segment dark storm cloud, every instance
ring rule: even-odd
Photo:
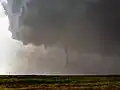
[[[26,43],[31,42],[32,42],[35,44],[42,44],[49,45],[53,44],[60,43],[64,46],[68,45],[68,46],[72,47],[76,47],[80,46],[84,48],[84,49],[80,51],[86,51],[85,48],[88,50],[87,46],[88,42],[91,46],[93,45],[95,41],[98,43],[99,43],[99,30],[94,31],[97,26],[94,28],[90,25],[92,25],[90,21],[89,22],[89,18],[87,15],[88,7],[95,3],[94,0],[90,1],[85,0],[50,0],[52,1],[44,0],[34,0],[27,4],[26,3],[27,8],[28,11],[24,12],[21,14],[24,15],[20,17],[20,19],[22,26],[20,26],[20,30],[21,31],[17,30],[19,32],[13,31],[14,34],[16,32],[17,39],[19,39]],[[26,26],[31,28],[27,31],[26,30],[28,29],[25,28]],[[94,52],[96,49],[100,47],[96,45]],[[24,11],[27,9],[23,7]],[[92,47],[90,48],[94,49]],[[98,39],[93,39],[96,38]],[[24,28],[21,28],[22,27]],[[14,38],[14,35],[13,36]]]
[[[119,3],[120,1],[116,0],[66,0],[35,0],[26,4],[26,8],[23,8],[22,16],[20,18],[20,29],[16,30],[19,32],[13,31],[17,37],[16,39],[21,40],[25,43],[31,43],[41,45],[39,44],[52,45],[58,43],[59,43],[64,46],[68,46],[74,49],[76,49],[81,53],[86,52],[95,53],[93,52],[104,54],[119,54],[119,53],[116,48],[116,45],[120,45],[119,40],[119,12],[120,7]],[[26,26],[31,28],[28,31],[26,28]]]

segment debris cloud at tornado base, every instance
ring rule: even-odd
[[[23,46],[13,51],[14,53],[14,54],[12,53],[10,54],[11,60],[9,60],[9,65],[10,65],[8,70],[9,74],[41,74],[39,75],[48,74],[119,74],[119,63],[120,57],[116,56],[102,56],[99,54],[83,54],[79,55],[79,53],[75,52],[73,52],[69,53],[69,62],[66,67],[66,54],[64,50],[64,49],[57,47],[49,47],[46,49],[45,50],[44,45],[42,45],[38,47],[31,45],[26,45],[28,46]],[[8,62],[5,64],[8,65]]]

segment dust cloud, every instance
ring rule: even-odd
[[[43,45],[37,47],[33,45],[30,44],[26,46],[23,46],[15,50],[10,50],[12,51],[9,57],[11,57],[11,60],[9,60],[9,64],[11,65],[7,71],[10,73],[8,74],[118,74],[120,73],[119,70],[120,57],[116,56],[108,56],[104,57],[98,54],[82,54],[80,55],[76,52],[69,52],[69,62],[66,67],[66,54],[64,50],[64,49],[57,47],[48,47],[46,50]],[[6,63],[7,67],[8,67],[8,62]]]

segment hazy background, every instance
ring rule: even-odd
[[[22,43],[22,42],[14,40],[11,38],[11,34],[8,30],[8,27],[9,25],[7,16],[4,15],[4,11],[2,7],[0,5],[0,74],[116,74],[120,73],[119,67],[120,63],[120,57],[116,56],[108,56],[104,57],[98,54],[93,53],[89,54],[89,53],[78,55],[78,53],[74,51],[70,51],[69,49],[69,64],[66,66],[65,67],[66,61],[66,55],[65,50],[54,46],[53,47],[49,47],[46,49],[45,50],[44,45],[38,46],[37,47],[31,44],[24,46]]]

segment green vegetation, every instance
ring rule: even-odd
[[[22,76],[0,76],[0,81],[1,87],[19,88],[28,87],[55,87],[72,87],[87,88],[99,88],[97,87],[102,88],[108,87],[115,88],[119,88],[120,86],[120,76],[34,76],[36,75],[30,76],[24,76],[20,75]]]

